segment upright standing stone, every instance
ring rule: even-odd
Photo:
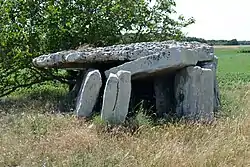
[[[221,102],[220,103],[220,98],[219,87],[216,75],[217,71],[218,57],[216,56],[214,56],[214,60],[211,62],[204,62],[199,65],[203,68],[211,69],[213,72],[214,89],[214,96],[215,94],[214,101],[214,112],[217,112],[219,109]]]
[[[209,122],[213,120],[214,116],[213,110],[214,86],[213,73],[211,69],[207,69],[196,66],[191,66],[181,70],[176,76],[175,81],[175,96],[177,104],[176,111],[177,115],[193,121],[204,121]]]
[[[198,111],[200,111],[198,119],[199,119],[210,122],[214,119],[214,82],[213,78],[214,78],[213,72],[211,69],[203,68],[199,68],[202,70],[201,77],[201,85],[200,89],[201,93],[200,95],[201,97],[200,106],[201,106]]]
[[[101,114],[101,119],[110,123],[114,123],[112,122],[114,119],[114,113],[116,106],[118,95],[118,86],[119,80],[116,74],[110,73],[110,74],[107,80],[104,91],[102,107]]]
[[[114,122],[117,124],[123,123],[125,120],[128,113],[130,99],[131,91],[131,72],[127,71],[126,71],[120,70],[122,71],[118,71],[117,75],[119,79],[118,88],[118,92],[117,101],[115,109]]]
[[[83,81],[77,98],[76,111],[77,116],[83,117],[87,117],[91,116],[94,107],[96,103],[97,97],[98,99],[100,89],[102,85],[102,80],[100,72],[97,70],[90,70],[86,75],[84,78],[84,81]]]
[[[174,94],[173,90],[174,84],[174,74],[172,75],[163,75],[155,77],[154,82],[155,99],[157,114],[157,116],[162,117],[168,114],[172,114],[170,113],[173,108],[174,104]]]

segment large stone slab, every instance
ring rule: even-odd
[[[114,119],[115,109],[116,107],[118,95],[118,87],[119,79],[116,74],[111,73],[108,78],[106,83],[104,91],[102,107],[101,114],[101,119],[107,122],[112,123],[114,122],[112,122]]]
[[[82,117],[87,117],[91,116],[94,107],[96,103],[97,97],[98,99],[100,89],[102,85],[102,80],[100,72],[97,70],[89,70],[84,78],[84,80],[82,83],[80,90],[78,94],[76,108],[76,115]]]
[[[117,124],[125,123],[124,122],[128,113],[130,99],[131,93],[131,72],[127,71],[121,71],[123,70],[117,72],[119,73],[116,74],[119,79],[118,88],[118,92],[116,104],[114,113],[114,118],[113,122],[114,122]]]
[[[199,62],[209,61],[213,60],[214,56],[214,49],[213,47],[206,44],[202,44],[198,42],[192,42],[190,43],[186,42],[182,44],[181,47],[187,48],[195,50],[198,54],[199,56],[198,58]]]
[[[69,68],[83,68],[85,65],[90,64],[92,65],[96,63],[107,63],[116,61],[123,62],[132,61],[137,59],[157,53],[161,52],[167,49],[174,48],[184,48],[193,50],[199,54],[199,61],[209,61],[213,59],[214,52],[213,47],[206,44],[195,42],[186,42],[166,41],[161,42],[148,42],[134,43],[123,45],[115,45],[111,46],[94,48],[88,47],[81,48],[76,50],[62,51],[54,53],[39,56],[33,60],[34,66],[39,67],[46,67]]]
[[[132,79],[144,77],[151,75],[154,75],[155,73],[168,72],[174,71],[181,68],[192,65],[196,65],[198,61],[198,53],[190,49],[183,48],[177,47],[172,47],[172,48],[164,50],[161,52],[145,57],[140,58],[136,60],[122,64],[122,65],[112,68],[104,72],[107,77],[111,73],[116,73],[121,70],[130,71],[132,76]]]
[[[190,66],[181,70],[176,76],[175,81],[175,96],[177,104],[176,105],[176,112],[179,117],[183,117],[188,120],[195,121],[202,121],[209,122],[214,119],[214,104],[213,106],[214,98],[214,87],[213,72],[211,69],[207,69],[196,66],[194,67]]]
[[[101,118],[106,122],[113,124],[120,124],[124,122],[128,113],[130,99],[131,91],[131,73],[127,71],[120,71],[115,74],[111,73],[108,78],[107,83],[106,83],[104,92],[102,109],[101,114]]]
[[[213,72],[214,89],[214,112],[218,112],[219,109],[221,104],[220,97],[219,87],[218,82],[216,75],[217,71],[218,58],[216,55],[214,58],[214,61],[210,62],[204,62],[200,63],[200,66],[203,68],[211,69]]]

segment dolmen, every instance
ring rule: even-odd
[[[63,51],[46,55],[42,55],[32,60],[34,66],[40,68],[53,68],[71,70],[78,70],[85,74],[79,76],[76,83],[78,87],[76,95],[75,112],[78,117],[91,117],[94,112],[101,112],[101,119],[112,124],[123,124],[129,113],[132,113],[141,102],[145,102],[143,107],[152,109],[155,115],[161,117],[174,115],[180,118],[192,121],[213,121],[220,105],[219,89],[216,76],[218,58],[215,56],[213,47],[203,43],[193,42],[164,41],[162,42],[145,42],[94,48],[89,47],[81,48],[75,50]]]

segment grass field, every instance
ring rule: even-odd
[[[77,120],[74,116],[66,115],[52,114],[58,99],[63,94],[63,87],[59,87],[45,86],[35,89],[35,92],[29,92],[21,93],[10,100],[0,102],[0,166],[78,166],[125,166],[179,166],[250,166],[250,115],[249,111],[250,103],[250,54],[244,54],[236,52],[241,48],[216,48],[216,54],[219,58],[218,74],[222,103],[221,115],[213,125],[192,125],[181,123],[175,123],[156,126],[152,126],[149,119],[142,115],[138,116],[140,127],[133,135],[125,130],[113,129],[112,132],[107,133],[108,129],[104,129],[101,125],[91,126],[91,123],[86,123],[81,120]]]

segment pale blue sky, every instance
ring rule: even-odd
[[[225,39],[229,40],[235,38],[238,40],[250,40],[250,0],[191,0],[176,0],[177,7],[175,8],[178,14],[182,14],[187,17],[193,17],[196,19],[196,23],[183,30],[187,32],[189,36],[199,37],[207,39]]]

